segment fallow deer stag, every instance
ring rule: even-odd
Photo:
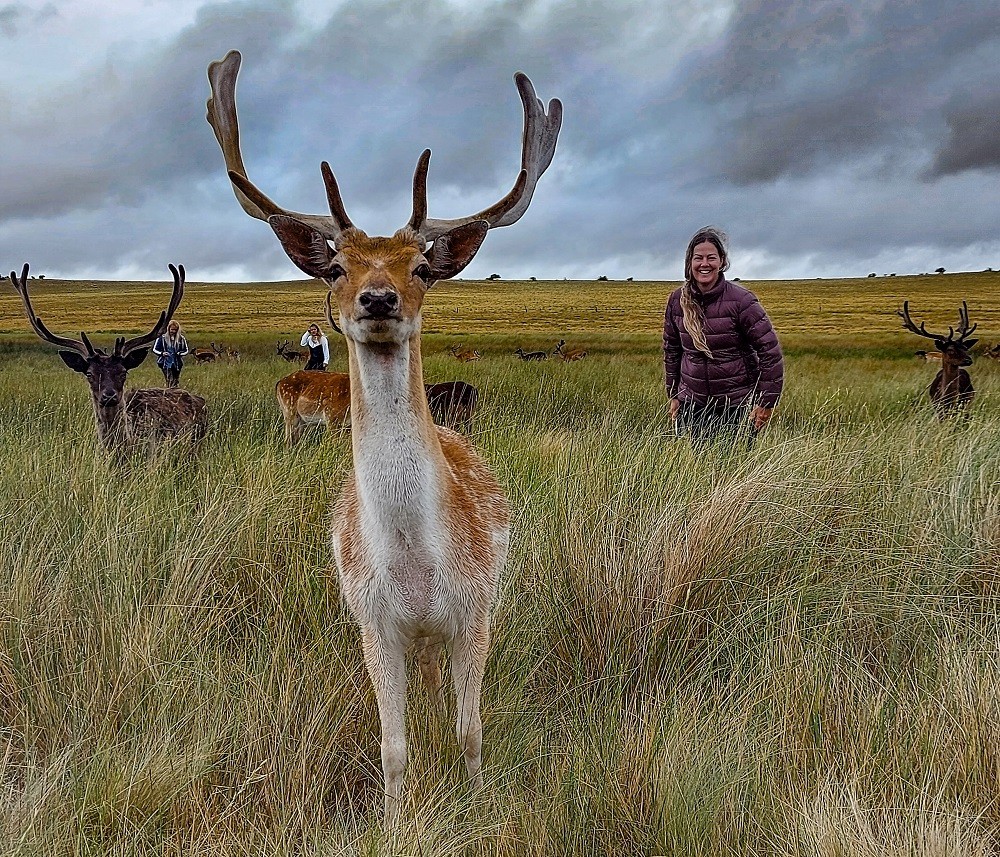
[[[308,354],[298,350],[291,349],[289,346],[289,341],[285,339],[284,343],[276,343],[276,353],[288,362],[303,362]]]
[[[561,339],[553,351],[553,355],[560,357],[565,362],[573,362],[587,357],[587,350],[580,348],[575,348],[565,349],[565,340]]]
[[[197,363],[202,364],[213,363],[221,356],[222,351],[216,347],[214,341],[210,347],[199,347],[192,349],[191,353]]]
[[[482,786],[480,698],[489,642],[491,610],[509,544],[509,509],[505,494],[484,461],[462,435],[433,423],[424,387],[420,339],[422,302],[432,283],[458,275],[472,260],[490,229],[513,224],[526,212],[537,182],[553,157],[561,119],[561,103],[550,101],[548,115],[525,74],[514,75],[524,110],[521,169],[513,189],[493,206],[467,217],[444,221],[427,217],[426,182],[430,151],[422,152],[414,175],[412,217],[392,237],[369,237],[349,220],[334,174],[327,163],[321,164],[331,215],[298,214],[279,207],[248,180],[239,148],[235,87],[241,56],[233,51],[208,68],[212,91],[207,114],[223,152],[235,194],[248,215],[268,221],[290,259],[307,274],[322,280],[334,290],[348,350],[351,397],[353,470],[335,507],[331,533],[343,596],[361,629],[365,662],[375,690],[382,730],[381,749],[387,822],[393,824],[398,814],[407,753],[404,721],[406,682],[404,659],[408,644],[420,640],[422,676],[439,694],[441,677],[438,659],[442,641],[450,644],[452,677],[457,698],[457,733],[472,786]]]
[[[963,367],[971,365],[973,361],[970,351],[978,340],[969,338],[979,324],[970,327],[967,304],[964,300],[959,311],[960,321],[958,329],[949,327],[947,339],[941,334],[928,333],[923,322],[918,326],[910,319],[908,301],[904,301],[903,310],[896,312],[903,320],[904,328],[920,336],[933,340],[936,348],[941,355],[941,368],[930,385],[929,394],[938,419],[944,419],[952,414],[964,412],[973,401],[975,393],[969,374]]]
[[[29,323],[41,339],[64,349],[57,353],[68,367],[84,375],[90,387],[98,435],[103,447],[122,455],[141,441],[152,444],[169,437],[186,437],[197,447],[207,430],[207,409],[204,399],[180,388],[124,389],[128,372],[141,364],[149,353],[149,347],[166,328],[183,296],[184,267],[169,266],[174,282],[169,305],[149,332],[132,339],[117,337],[112,354],[94,348],[85,332],[79,340],[53,335],[33,309],[28,290],[28,267],[25,263],[20,278],[12,271],[9,278],[21,297]]]

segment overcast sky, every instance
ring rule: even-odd
[[[433,149],[428,187],[431,217],[457,217],[478,211],[508,191],[519,167],[521,109],[511,75],[524,70],[542,99],[561,98],[566,115],[555,157],[522,220],[493,232],[464,276],[679,279],[688,236],[710,222],[731,235],[732,275],[750,279],[1000,268],[1000,8],[995,0],[837,0],[725,2],[718,0],[494,0],[206,2],[195,0],[0,0],[0,266],[6,272],[26,261],[46,276],[165,279],[167,262],[185,263],[190,280],[299,279],[267,225],[245,215],[233,196],[205,110],[208,64],[236,47],[244,56],[237,92],[244,157],[250,179],[285,208],[326,213],[319,163],[331,161],[352,220],[371,234],[390,234],[409,218],[412,170],[422,148]]]

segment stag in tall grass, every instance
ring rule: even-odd
[[[908,301],[904,301],[903,309],[897,313],[903,320],[903,327],[913,333],[932,340],[940,355],[941,367],[930,386],[929,395],[937,417],[942,420],[957,413],[966,413],[974,398],[975,392],[969,374],[964,367],[972,365],[971,350],[978,340],[969,338],[979,325],[970,326],[967,304],[964,300],[959,311],[960,321],[958,328],[949,327],[948,335],[929,333],[922,321],[918,328],[909,315]]]
[[[241,56],[235,50],[208,68],[212,89],[208,116],[221,147],[236,196],[249,216],[268,221],[291,260],[302,270],[333,288],[347,345],[351,386],[352,451],[354,468],[334,509],[332,540],[344,598],[360,626],[365,660],[374,687],[382,729],[381,749],[387,823],[397,818],[407,754],[404,717],[406,692],[405,654],[409,645],[419,641],[421,674],[440,693],[441,674],[438,659],[443,641],[450,645],[452,675],[457,701],[456,730],[472,785],[482,786],[480,697],[489,643],[492,604],[508,548],[510,511],[504,493],[487,465],[462,435],[433,423],[423,383],[421,348],[421,307],[427,291],[436,281],[456,276],[472,260],[490,229],[511,225],[526,212],[537,181],[551,161],[561,121],[561,104],[552,100],[547,114],[526,75],[515,75],[524,110],[521,169],[513,189],[497,203],[469,217],[441,220],[427,218],[426,182],[430,150],[422,153],[413,179],[413,206],[410,221],[390,237],[370,237],[351,223],[329,164],[321,164],[331,215],[298,214],[279,207],[248,180],[239,147],[235,87]]]
[[[154,388],[125,390],[127,373],[141,364],[149,353],[149,347],[166,328],[182,298],[185,275],[183,266],[169,266],[173,279],[173,290],[168,306],[148,333],[131,339],[117,337],[111,354],[95,347],[83,331],[79,340],[53,335],[33,309],[28,289],[29,265],[25,263],[20,278],[12,270],[10,280],[21,298],[27,318],[39,338],[63,349],[57,354],[69,368],[84,375],[90,387],[98,437],[103,446],[120,457],[144,446],[149,451],[167,438],[185,438],[197,448],[207,431],[207,407],[203,398],[179,388]]]

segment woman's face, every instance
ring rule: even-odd
[[[319,329],[315,326],[310,326],[309,331],[310,335],[314,337],[319,337]]]
[[[707,241],[696,244],[691,261],[691,270],[694,280],[701,288],[706,289],[714,285],[718,280],[722,261],[718,250],[712,242]]]
[[[168,326],[168,332],[171,337],[176,336],[179,329],[179,327],[176,323],[172,322]]]

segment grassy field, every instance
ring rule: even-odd
[[[482,390],[474,440],[493,466],[514,507],[514,543],[502,588],[484,694],[484,791],[470,794],[452,731],[414,679],[408,712],[411,751],[403,831],[381,830],[378,720],[355,629],[339,600],[326,533],[326,511],[350,463],[348,438],[314,434],[293,451],[284,448],[272,384],[290,367],[274,355],[274,340],[295,337],[319,312],[324,291],[310,284],[190,285],[179,314],[195,345],[222,340],[244,350],[244,362],[185,368],[183,384],[209,400],[213,424],[200,461],[169,457],[121,470],[99,454],[86,386],[29,333],[11,288],[0,299],[0,855],[789,855],[819,857],[994,855],[1000,844],[1000,364],[981,358],[971,369],[980,394],[968,425],[939,425],[923,393],[934,371],[911,355],[920,345],[893,314],[904,298],[932,330],[955,323],[963,296],[988,345],[1000,338],[1000,274],[752,284],[772,316],[788,352],[787,393],[766,434],[750,455],[695,454],[673,435],[663,400],[657,328],[670,283],[467,283],[435,286],[425,312],[427,378],[469,380]],[[165,284],[68,284],[33,280],[37,310],[56,332],[138,330],[151,324],[170,291]],[[523,364],[509,355],[513,347],[550,345],[563,337],[592,351],[582,363]],[[460,365],[446,351],[456,341],[482,349],[484,360]],[[158,384],[159,372],[149,361],[129,376],[133,386]],[[334,366],[344,367],[343,344],[334,341]]]

